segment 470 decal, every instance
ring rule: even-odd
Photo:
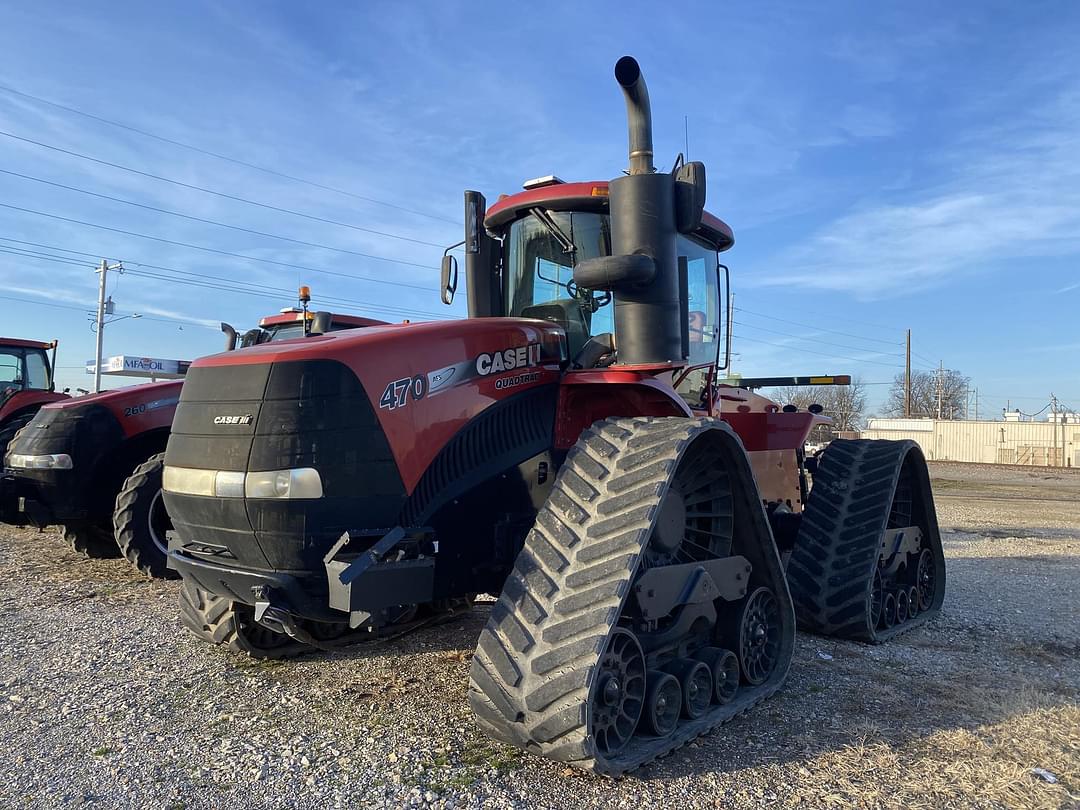
[[[391,410],[404,407],[408,404],[409,400],[417,401],[423,398],[427,392],[427,381],[425,375],[418,375],[413,377],[402,378],[391,382],[387,385],[380,399],[379,407]]]

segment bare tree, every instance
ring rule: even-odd
[[[853,431],[861,428],[866,407],[866,397],[865,388],[861,380],[854,378],[849,386],[788,386],[775,389],[769,394],[770,398],[781,405],[794,405],[800,410],[805,410],[812,404],[822,405],[824,415],[832,418],[833,424],[815,427],[809,438],[811,442],[827,442],[843,431]]]
[[[957,370],[946,369],[942,371],[913,371],[911,381],[911,416],[918,418],[938,418],[939,390],[940,388],[940,419],[961,419],[965,416],[970,379]],[[905,416],[904,374],[898,374],[894,380],[883,410],[888,416]]]

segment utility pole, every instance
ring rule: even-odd
[[[1051,405],[1051,411],[1053,423],[1052,428],[1053,456],[1053,460],[1050,466],[1057,466],[1057,435],[1058,431],[1057,422],[1057,400],[1054,394],[1050,393]]]
[[[107,272],[109,268],[106,260],[102,259],[101,264],[97,271],[100,277],[96,321],[96,343],[94,377],[94,393],[101,392],[101,368],[105,311],[106,283]]]
[[[942,420],[943,377],[943,361],[939,361],[939,367],[937,375],[937,419]]]
[[[975,412],[974,417],[977,422],[979,418],[979,394],[977,386],[975,389]]]
[[[98,300],[96,319],[96,342],[94,380],[94,393],[101,392],[101,370],[105,316],[112,313],[113,308],[111,300],[106,301],[106,278],[109,270],[123,270],[122,265],[120,264],[110,266],[105,259],[102,259],[100,266],[95,272],[100,274]]]
[[[910,418],[911,414],[911,330],[907,328],[906,337],[906,357],[905,370],[904,393],[904,414],[905,418]]]

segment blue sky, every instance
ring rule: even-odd
[[[653,97],[658,164],[668,168],[683,145],[686,116],[690,155],[708,166],[708,208],[733,225],[738,243],[728,255],[736,293],[736,369],[747,375],[852,372],[867,382],[875,407],[902,364],[903,329],[912,328],[916,369],[943,363],[972,377],[983,414],[999,413],[1006,403],[1037,411],[1051,392],[1080,409],[1080,95],[1079,6],[1067,3],[903,3],[865,11],[865,4],[678,4],[678,14],[651,4],[322,3],[305,10],[295,3],[191,3],[7,4],[0,10],[0,85],[343,192],[320,188],[202,154],[0,90],[0,169],[38,179],[0,174],[0,203],[41,213],[0,209],[0,269],[5,335],[61,339],[59,383],[86,386],[82,365],[94,349],[86,314],[96,301],[95,255],[122,260],[131,271],[109,281],[119,313],[142,312],[107,329],[105,352],[189,358],[219,350],[218,320],[249,326],[261,315],[289,305],[298,280],[313,286],[316,305],[396,318],[461,315],[436,299],[439,246],[460,240],[461,190],[475,187],[492,199],[528,178],[553,172],[566,179],[608,179],[625,168],[625,118],[611,66],[625,52],[638,57]],[[77,158],[19,138],[352,227],[274,211]],[[42,180],[246,229],[239,231],[48,185]],[[221,282],[261,290],[263,298],[190,285]],[[116,229],[209,248],[200,250],[103,229]],[[282,263],[271,264],[212,253],[212,249]]]

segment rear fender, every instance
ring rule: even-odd
[[[615,370],[589,371],[567,373],[560,386],[556,417],[554,444],[557,450],[567,450],[574,445],[582,432],[597,421],[611,417],[666,416],[692,417],[693,413],[679,394],[663,379],[636,372]]]

